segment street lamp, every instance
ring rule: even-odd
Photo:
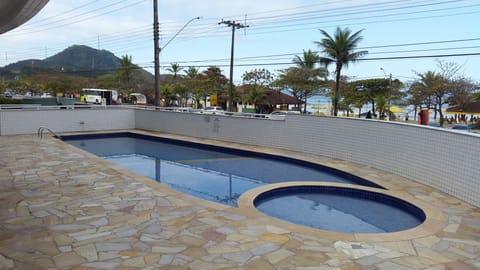
[[[389,116],[390,112],[390,103],[392,87],[392,75],[390,72],[389,76],[388,76],[383,68],[380,68],[383,72],[385,76],[385,77],[389,78],[389,85],[387,101],[387,106],[388,110],[387,115],[387,119],[385,120],[389,121],[390,120]]]
[[[171,38],[166,43],[161,49],[160,47],[160,52],[166,48],[168,44],[180,34],[189,24],[195,20],[198,20],[202,18],[203,17],[198,16],[191,19],[186,23],[183,26],[180,30],[178,30],[176,34]]]
[[[154,59],[155,63],[154,66],[155,80],[154,84],[155,92],[155,106],[160,106],[160,58],[159,56],[162,50],[186,28],[189,24],[195,20],[201,19],[201,17],[196,17],[191,19],[186,23],[184,25],[173,37],[168,40],[166,44],[162,47],[159,46],[159,34],[158,11],[158,0],[154,0],[154,55]]]

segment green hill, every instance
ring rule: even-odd
[[[99,74],[110,73],[114,72],[118,65],[119,58],[109,51],[103,50],[97,50],[87,46],[81,45],[74,45],[55,55],[43,60],[42,64],[49,68],[57,71],[70,72],[83,72],[94,71]]]
[[[0,69],[0,74],[7,77],[6,79],[13,79],[8,77],[18,75],[30,75],[38,73],[63,73],[69,75],[85,77],[95,77],[106,74],[113,74],[119,65],[119,58],[112,53],[106,50],[99,50],[83,45],[73,45],[57,54],[42,60],[36,59],[31,59],[17,62],[6,66]],[[145,70],[138,68],[142,71],[137,74],[147,80],[153,80],[153,76]]]

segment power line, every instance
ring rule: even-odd
[[[338,8],[331,8],[325,13],[321,13],[325,10],[313,10],[312,13],[302,12],[303,9],[309,9],[316,6],[323,6],[323,3],[314,5],[301,6],[291,10],[287,9],[253,13],[252,17],[249,13],[249,21],[257,22],[268,21],[269,18],[278,22],[278,19],[286,19],[283,23],[270,26],[268,24],[265,26],[260,25],[248,34],[251,35],[259,35],[268,34],[272,32],[282,32],[302,30],[301,26],[311,25],[304,23],[288,24],[289,19],[295,18],[300,19],[309,19],[317,17],[325,18],[322,14],[332,16],[338,16],[350,12],[356,14],[353,11],[365,13],[372,8],[372,4],[368,5],[358,5],[350,7]],[[102,39],[102,44],[109,46],[109,50],[116,48],[123,51],[145,47],[135,44],[151,38],[150,30],[144,30],[146,34],[131,32],[127,32],[117,36],[112,36]],[[433,7],[436,3],[446,5],[458,1],[445,1],[441,2],[429,1],[413,1],[413,5],[409,4],[408,1],[391,1],[376,3],[377,8],[371,10],[385,9],[387,8],[406,9],[413,6],[422,4],[428,7]],[[186,37],[179,37],[179,39],[189,40],[193,39],[213,37],[221,35],[225,35],[227,31],[215,29],[208,24],[204,24],[192,30],[193,35]],[[385,21],[381,21],[377,20],[364,22],[363,24],[377,24],[382,22],[403,21],[411,21],[419,19],[423,19],[434,18],[431,16],[423,16],[414,18],[402,18]],[[453,16],[478,13],[478,11],[472,11],[461,13],[451,13],[433,16],[440,17]],[[406,43],[404,44],[396,44],[376,46],[369,48],[378,48],[394,46],[415,46],[418,44],[412,43]],[[280,29],[286,27],[295,27],[291,30],[267,31],[263,32],[258,29]],[[45,46],[41,46],[34,50],[31,55],[36,51],[36,55],[43,55]],[[175,28],[170,24],[162,24],[162,29],[166,31]],[[447,9],[466,9],[465,5],[461,6],[451,6]],[[397,14],[386,14],[377,17],[386,16],[403,16],[407,13]],[[89,41],[90,43],[97,42],[97,35]],[[430,8],[419,12],[433,12],[434,9]],[[437,44],[436,42],[426,42],[425,44],[417,43],[422,45]],[[330,1],[329,4],[335,4],[346,1]],[[364,20],[366,17],[360,17],[356,20]],[[384,52],[387,53],[401,53],[401,50],[396,52]],[[278,14],[285,11],[289,11],[287,14]],[[262,16],[271,14],[279,17],[269,16]],[[49,47],[49,52],[56,51]],[[80,45],[86,41],[78,41]],[[65,20],[59,22],[68,22],[67,18]],[[240,58],[234,60],[245,61]],[[362,24],[362,22],[357,22],[357,24]],[[479,39],[469,39],[475,41]],[[58,52],[62,49],[58,47]],[[442,8],[444,11],[448,8]],[[269,56],[260,56],[264,58]],[[379,52],[371,52],[374,54]]]
[[[68,22],[62,23],[62,21],[68,21],[74,18],[80,17],[84,15],[88,15],[92,13],[92,11],[88,11],[68,18],[69,19],[64,19],[52,22],[46,23],[37,27],[25,28],[11,35],[22,35],[36,33],[58,28],[86,21],[93,18],[109,14],[137,5],[147,0],[140,0],[133,3],[111,10],[98,14],[92,15]],[[101,10],[110,7],[125,3],[120,1],[115,3],[104,6],[93,11]],[[59,23],[61,24],[37,30],[27,31],[29,30],[48,25],[54,24]]]
[[[480,52],[474,52],[476,53],[454,54],[443,54],[433,55],[411,56],[402,56],[390,57],[368,58],[363,58],[358,60],[359,62],[364,61],[394,60],[414,59],[429,58],[459,57],[470,56],[480,56]],[[234,66],[241,67],[267,66],[277,65],[281,65],[290,66],[295,64],[291,62],[278,62],[274,63],[260,63],[238,64]],[[105,68],[103,69],[94,69],[96,70],[88,69],[81,69],[69,71],[70,70],[64,71],[61,73],[72,74],[82,73],[101,72],[112,72],[117,69]],[[211,64],[207,65],[193,65],[193,67],[199,68],[212,66],[219,67],[228,67],[228,64]],[[153,65],[140,65],[136,64],[134,69],[144,69],[153,68]],[[398,77],[403,77],[401,76],[395,76]]]
[[[274,29],[283,28],[290,28],[292,29],[280,30],[270,30],[274,26],[267,26],[258,28],[266,31],[261,32],[251,33],[253,35],[258,35],[271,34],[296,31],[309,30],[323,28],[327,28],[336,27],[340,25],[338,23],[334,24],[336,22],[343,22],[352,21],[360,19],[369,19],[372,17],[365,17],[353,18],[349,18],[325,21],[318,21],[307,23],[294,24],[282,25],[276,25]],[[461,12],[445,14],[437,15],[422,16],[410,18],[403,18],[384,20],[363,21],[357,22],[342,23],[341,26],[348,26],[355,25],[353,26],[376,24],[383,23],[387,23],[407,21],[424,20],[429,19],[468,15],[480,13],[480,11],[469,11],[465,12]],[[296,27],[306,26],[309,25],[315,25],[315,27],[308,27],[298,28]],[[380,16],[373,16],[377,18],[391,16],[389,15],[382,15]],[[322,23],[329,23],[324,25],[318,25]]]
[[[82,8],[93,4],[97,2],[97,0],[94,0],[87,3],[76,7],[58,14],[48,17],[43,18],[41,21],[33,21],[28,23],[28,26],[30,26],[41,23],[50,19],[60,17],[78,10]]]
[[[468,39],[462,39],[448,40],[436,41],[398,44],[391,44],[375,46],[371,46],[358,48],[364,50],[368,49],[381,48],[387,48],[398,47],[413,46],[424,45],[439,44],[458,43],[463,42],[476,41],[480,40],[480,38],[472,38]],[[276,58],[279,59],[286,59],[283,57],[288,57],[292,58],[298,55],[302,54],[302,52],[297,52],[295,53],[288,53],[268,55],[260,55],[235,58],[235,61],[240,61],[257,60],[264,59],[264,60]],[[422,52],[438,50],[457,50],[478,48],[478,46],[465,46],[461,47],[455,47],[432,49],[434,48],[426,48],[422,50],[409,50],[397,51],[375,52],[369,52],[369,54],[380,54],[399,53]],[[224,62],[229,60],[226,58],[220,58],[218,59],[189,60],[175,60],[176,63],[190,63],[213,62]],[[317,54],[322,53],[319,51],[312,51]]]
[[[465,0],[455,1],[457,0],[452,0],[440,2],[434,1],[432,3],[428,3],[433,1],[429,0],[430,1],[423,1],[427,4],[418,4],[422,2],[422,1],[417,1],[412,5],[405,5],[397,7],[387,7],[387,4],[391,4],[393,2],[388,2],[381,5],[374,3],[340,8],[324,9],[317,10],[291,14],[274,16],[259,18],[253,18],[252,21],[258,20],[262,20],[275,18],[282,17],[291,17],[287,20],[283,20],[283,22],[288,21],[296,21],[302,20],[317,19],[320,15],[322,19],[333,17],[346,16],[350,17],[352,15],[371,13],[375,13],[409,9],[442,5],[452,3],[457,3]],[[404,0],[399,2],[404,3]],[[409,14],[413,11],[409,11],[408,14]],[[402,13],[398,15],[405,15]],[[418,11],[421,12],[426,12],[424,11]],[[307,15],[309,16],[302,16]]]
[[[458,57],[473,56],[480,56],[480,52],[473,53],[469,53],[447,54],[425,55],[407,56],[398,56],[384,57],[366,58],[358,59],[357,62],[368,61],[391,60],[413,59],[432,58]],[[236,64],[234,65],[240,67],[251,66],[266,66],[283,65],[281,66],[290,65],[295,65],[295,63],[291,62],[278,62],[258,63],[254,63]],[[208,67],[213,65],[219,67],[227,67],[230,65],[224,64],[211,64],[207,65],[191,65],[197,67]],[[183,66],[181,67],[187,67],[187,65]]]
[[[390,2],[384,2],[379,5],[390,4],[398,2],[402,2],[400,1],[394,1]],[[255,18],[250,16],[250,21],[255,20]],[[318,15],[319,14],[315,15],[315,18],[319,17],[318,16]],[[257,29],[262,29],[262,27],[257,27]],[[291,14],[288,14],[284,16],[288,16]],[[445,1],[448,2],[452,2],[450,1]],[[446,2],[442,2],[440,3],[444,3]],[[284,26],[280,26],[278,27],[282,27]],[[432,5],[434,4],[429,4]],[[360,7],[362,6],[361,4]],[[354,6],[357,7],[359,6]],[[404,8],[406,7],[401,7]],[[368,5],[367,6],[368,8]]]
[[[454,47],[446,48],[426,49],[409,50],[395,51],[387,51],[373,52],[369,52],[370,56],[372,54],[383,54],[402,53],[422,52],[429,51],[447,51],[458,50],[475,49],[480,48],[480,46],[468,46],[464,47]]]
[[[364,9],[367,8],[371,9],[370,8],[372,4],[366,4],[362,5],[358,5],[350,7],[344,8],[339,8],[325,9],[318,11],[310,11],[307,13],[316,13],[313,18],[318,18],[319,16],[317,15],[327,12],[333,12],[331,11],[350,9],[350,10],[362,8]],[[379,4],[375,4],[375,6],[383,6],[395,4],[399,3],[403,3],[405,1],[392,1],[388,2],[384,2]],[[450,3],[453,1],[436,2],[432,3],[428,3],[429,1],[420,1],[423,2],[428,2],[423,6],[436,5],[448,3]],[[299,13],[291,13],[293,14],[287,14],[281,15],[279,16],[286,17],[291,17]],[[397,7],[397,9],[412,8],[411,6],[403,6],[401,7]],[[75,16],[74,15],[74,18],[88,13],[92,11],[88,11]],[[110,6],[115,5],[113,4],[109,4],[111,5],[104,6],[98,9],[103,9]],[[255,18],[250,16],[250,21],[258,20],[258,18]],[[333,1],[329,3],[334,3],[343,2],[341,1],[336,1],[338,2]],[[361,13],[369,12],[373,12],[370,10],[365,10],[367,11]],[[334,16],[342,15],[342,13],[338,14]],[[309,5],[311,6],[307,6],[307,7],[314,6],[316,5]],[[110,13],[113,11],[109,11],[106,13]],[[419,6],[418,4],[415,6],[413,6],[414,7]],[[95,15],[98,16],[103,15],[101,14],[99,15]],[[321,17],[325,18],[325,15]],[[59,27],[64,25],[66,24],[64,24],[59,26]],[[274,11],[269,11],[272,12],[276,12]],[[333,16],[335,15],[331,15],[329,16]],[[262,18],[266,18],[268,17],[264,17]],[[298,21],[298,19],[295,20]],[[126,7],[121,7],[124,8]],[[44,29],[47,30],[49,29]]]
[[[367,58],[361,59],[361,61],[367,61],[388,60],[394,60],[411,59],[432,58],[436,58],[455,57],[476,56],[480,56],[480,52],[477,52],[473,53],[469,53],[449,54],[429,55],[411,56],[401,56],[387,57]]]
[[[448,40],[434,41],[410,43],[392,44],[381,45],[373,46],[369,46],[358,48],[361,49],[390,48],[395,47],[404,47],[426,45],[434,45],[452,43],[471,42],[480,40],[480,38],[470,38],[466,39],[460,39]],[[142,39],[129,39],[127,44],[124,42],[122,46],[114,41],[116,39],[121,40],[121,35],[117,38],[112,38],[102,42],[104,44],[112,44],[109,49],[112,50],[112,48],[119,48],[116,50],[125,50],[139,48],[144,48],[147,46],[138,46],[132,47],[128,43],[136,44]],[[404,53],[411,52],[417,52],[437,50],[448,50],[446,49],[455,50],[464,49],[475,48],[475,46],[466,47],[465,47],[433,48],[428,48],[421,50],[412,50],[394,51],[374,52],[370,52],[370,54]],[[269,55],[261,55],[236,58],[237,61],[241,61],[253,59],[281,57],[285,56],[292,57],[302,53],[299,52],[295,53],[289,53]],[[175,61],[179,63],[187,62],[191,63],[200,62],[221,61],[225,61],[228,59],[209,59],[205,60],[191,60],[187,61],[185,60]],[[49,47],[49,52],[56,51],[61,51],[65,48],[53,48]],[[38,50],[41,54],[46,47],[41,47],[33,50]],[[150,40],[150,35],[145,36],[145,41]],[[139,38],[144,38],[140,33]],[[315,51],[313,52],[319,53],[319,51]],[[126,36],[129,33],[125,33]],[[28,55],[24,55],[25,58]],[[91,41],[96,43],[96,41]]]

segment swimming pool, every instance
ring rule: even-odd
[[[258,194],[253,201],[254,206],[260,211],[270,216],[298,224],[328,231],[350,233],[387,233],[403,231],[416,227],[425,221],[426,215],[421,209],[406,201],[386,194],[360,188],[333,186],[327,186],[293,183],[289,187],[276,187]]]
[[[63,140],[73,145],[156,181],[169,186],[176,190],[204,199],[229,205],[236,206],[238,197],[246,191],[260,186],[273,183],[298,181],[331,182],[353,184],[381,188],[380,186],[354,175],[316,164],[286,157],[276,156],[239,150],[156,137],[133,133],[114,133],[112,134],[98,134],[63,136]]]

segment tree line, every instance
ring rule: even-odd
[[[255,69],[245,72],[242,76],[242,85],[247,87],[248,91],[239,92],[234,89],[234,101],[239,104],[253,104],[256,112],[261,112],[259,104],[265,104],[266,90],[287,92],[298,100],[297,108],[306,111],[308,98],[318,94],[332,98],[332,115],[337,116],[339,111],[344,111],[347,115],[354,114],[356,109],[361,116],[363,106],[369,106],[371,112],[381,118],[386,116],[395,117],[390,109],[392,104],[405,106],[413,105],[415,110],[425,108],[432,109],[442,125],[445,118],[443,111],[447,105],[465,106],[475,101],[480,101],[479,84],[462,74],[460,64],[438,61],[436,71],[417,72],[415,80],[406,82],[390,78],[381,78],[362,80],[352,80],[347,76],[342,75],[342,70],[366,56],[369,51],[357,50],[359,44],[362,40],[362,30],[353,33],[347,28],[342,29],[338,27],[332,35],[320,29],[321,39],[314,42],[319,48],[318,53],[309,49],[291,59],[293,66],[279,71],[275,74],[266,69]],[[133,64],[131,56],[125,55],[119,59],[119,66],[114,73],[101,75],[95,78],[87,78],[62,74],[36,74],[0,83],[1,90],[12,89],[20,92],[32,89],[36,91],[49,92],[77,93],[82,87],[110,88],[119,90],[121,96],[126,99],[131,92],[140,92],[146,95],[149,102],[153,104],[155,94],[152,81],[140,75],[141,69]],[[207,103],[207,98],[211,95],[216,94],[221,105],[225,106],[228,99],[228,80],[219,67],[211,66],[202,71],[196,67],[183,67],[174,62],[166,71],[170,72],[161,77],[160,95],[163,106],[190,106],[198,108]],[[328,67],[334,65],[333,73],[329,73]]]

